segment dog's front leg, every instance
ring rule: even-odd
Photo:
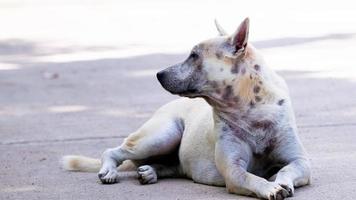
[[[280,170],[277,174],[277,176],[275,182],[279,184],[286,189],[287,189],[290,195],[288,196],[292,196],[294,192],[294,187],[297,187],[309,184],[311,175],[309,164],[309,163],[306,159],[302,158],[299,158],[291,162]]]
[[[216,144],[215,155],[215,159],[217,167],[219,171],[223,176],[225,181],[228,192],[237,194],[248,195],[255,195],[260,198],[267,199],[283,199],[288,196],[288,192],[278,184],[273,182],[270,182],[263,178],[257,176],[250,173],[246,171],[251,156],[251,152],[249,146],[245,143],[234,136],[226,133],[220,136]]]

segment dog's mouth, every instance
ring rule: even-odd
[[[184,97],[193,98],[202,96],[201,95],[201,91],[195,87],[196,86],[191,83],[193,82],[189,82],[185,90],[177,93],[177,95]]]
[[[196,89],[189,89],[183,92],[182,92],[176,94],[183,97],[196,98],[194,97],[199,97],[200,95],[199,96],[199,91]]]
[[[177,95],[183,97],[187,97],[192,98],[200,96],[200,94],[199,90],[194,88],[190,88],[182,90],[177,91],[166,89],[168,88],[165,88],[167,91],[174,95]]]

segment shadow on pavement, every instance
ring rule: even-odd
[[[13,55],[11,56],[17,55],[22,56],[20,55],[35,56],[42,56],[60,54],[70,54],[75,52],[86,51],[104,51],[116,49],[115,47],[107,46],[70,46],[64,47],[50,48],[46,46],[47,44],[45,43],[51,43],[49,42],[37,42],[20,39],[9,39],[5,40],[1,40],[0,43],[0,56],[7,55]]]
[[[268,48],[283,47],[287,46],[300,45],[302,44],[316,42],[326,40],[342,40],[349,39],[353,38],[356,34],[354,33],[338,33],[334,34],[328,34],[323,36],[309,37],[290,37],[267,40],[265,40],[252,42],[255,46],[257,48],[264,49]]]

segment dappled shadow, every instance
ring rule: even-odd
[[[118,50],[125,50],[130,48],[133,46],[79,46],[77,45],[61,47],[52,47],[48,46],[45,42],[42,43],[38,42],[19,39],[9,39],[0,41],[0,57],[2,57],[2,63],[9,64],[13,64],[17,66],[13,69],[18,69],[22,68],[22,65],[33,64],[42,64],[38,59],[33,61],[31,58],[39,58],[43,56],[59,55],[60,54],[65,56],[83,52],[106,52]],[[250,42],[256,47],[260,49],[264,49],[289,46],[298,45],[326,40],[344,40],[353,38],[355,35],[355,33],[337,33],[333,34],[329,34],[321,36],[311,37],[290,37],[266,40],[256,41]],[[155,55],[152,55],[152,59],[160,59],[155,57]],[[182,54],[178,56],[183,56]],[[20,58],[21,56],[26,56]],[[44,62],[43,64],[48,64]],[[136,58],[140,58],[139,56]]]
[[[110,50],[117,49],[116,47],[108,46],[78,46],[56,47],[50,47],[52,48],[46,47],[45,41],[44,43],[42,43],[19,39],[8,39],[6,40],[1,40],[0,43],[0,55],[10,55],[14,56],[15,55],[38,56],[44,56],[58,54],[68,54],[77,52],[88,51],[105,51]]]
[[[301,44],[316,42],[326,40],[342,40],[349,39],[353,38],[356,34],[354,33],[337,33],[333,34],[329,34],[321,36],[311,37],[290,37],[280,38],[267,40],[255,41],[251,43],[253,43],[255,47],[262,49],[268,48],[283,47],[297,45],[303,45]]]

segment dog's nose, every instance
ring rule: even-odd
[[[163,80],[164,76],[164,72],[161,71],[156,74],[157,79],[161,82]]]

